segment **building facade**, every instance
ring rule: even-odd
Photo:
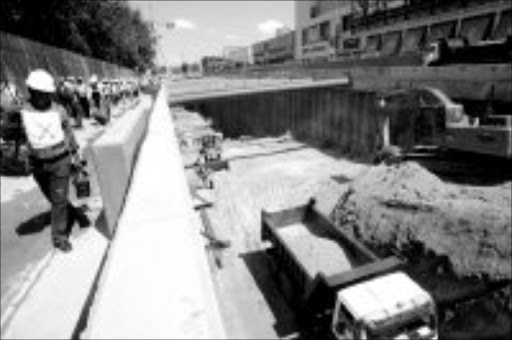
[[[295,0],[295,58],[300,61],[315,60],[327,60],[332,59],[335,55],[335,40],[336,26],[339,22],[339,18],[350,13],[351,1],[322,0]]]
[[[218,56],[204,56],[201,60],[201,67],[203,72],[212,72],[221,71],[227,68],[227,64],[226,60],[222,57]]]
[[[379,0],[338,1],[332,0],[296,0],[295,4],[296,44],[295,55],[298,60],[305,62],[319,60],[342,60],[348,58],[371,58],[422,53],[431,43],[439,39],[465,39],[472,44],[488,40],[504,39],[511,34],[512,1],[506,0],[392,0],[387,1]]]
[[[224,58],[227,60],[232,62],[235,66],[239,66],[250,65],[254,63],[253,57],[252,46],[231,46],[224,48]]]
[[[253,60],[256,65],[272,64],[277,63],[283,63],[289,61],[293,61],[295,57],[295,31],[281,31],[274,37],[267,40],[258,42],[252,45]]]

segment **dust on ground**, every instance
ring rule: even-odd
[[[244,137],[237,140],[225,140],[223,158],[230,160],[230,171],[214,173],[214,190],[215,204],[208,214],[217,232],[232,241],[233,246],[225,252],[225,267],[215,274],[223,312],[228,323],[228,334],[234,337],[282,338],[286,332],[282,329],[294,330],[298,327],[292,311],[275,285],[264,259],[258,257],[261,252],[260,229],[260,214],[262,209],[275,210],[303,204],[312,196],[316,198],[318,210],[331,218],[335,224],[371,245],[399,253],[419,244],[424,252],[421,256],[429,254],[447,259],[450,275],[434,272],[426,272],[443,290],[462,291],[484,281],[511,280],[511,182],[488,186],[476,186],[447,183],[417,163],[410,162],[389,166],[370,166],[356,163],[340,157],[334,157],[332,152],[296,142],[289,135],[278,138],[258,138]],[[441,320],[441,336],[445,338],[478,338],[485,337],[498,338],[510,333],[510,293],[498,301],[493,297],[485,297],[463,305]],[[197,114],[175,108],[173,112],[179,135],[190,137],[211,130],[210,125]],[[183,147],[185,163],[190,164],[194,161],[193,141]],[[190,172],[191,184],[194,177]]]
[[[223,268],[214,271],[213,277],[218,289],[218,298],[229,338],[253,338],[268,339],[305,337],[300,332],[300,325],[293,310],[284,296],[271,272],[261,239],[261,209],[275,210],[304,204],[324,185],[326,179],[335,178],[353,178],[368,166],[334,158],[314,148],[295,141],[287,136],[279,138],[258,138],[244,137],[237,140],[226,140],[223,144],[223,159],[229,160],[229,171],[218,172],[213,175],[214,187],[213,193],[214,206],[207,210],[208,216],[217,234],[222,238],[229,239],[233,245],[223,252]],[[178,135],[187,141],[182,144],[182,153],[186,164],[192,164],[194,160],[193,136],[200,135],[209,129],[208,124],[199,115],[176,108],[172,108]],[[201,186],[192,169],[188,173],[191,186]]]

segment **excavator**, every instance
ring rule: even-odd
[[[378,95],[377,103],[378,111],[385,117],[382,130],[384,148],[393,145],[399,145],[402,150],[406,152],[418,147],[425,146],[436,147],[443,150],[451,150],[489,156],[508,160],[512,159],[512,117],[510,103],[494,101],[473,100],[455,101],[438,88],[426,86],[409,87],[382,91]]]

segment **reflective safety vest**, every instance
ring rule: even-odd
[[[56,106],[52,106],[48,111],[38,111],[31,107],[22,108],[21,112],[22,120],[29,145],[35,151],[53,148],[57,146],[65,144],[66,139],[63,127],[61,113]]]

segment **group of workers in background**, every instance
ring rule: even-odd
[[[60,80],[57,87],[57,96],[59,101],[66,109],[75,121],[75,127],[81,128],[83,119],[93,118],[99,123],[103,125],[107,123],[110,119],[110,111],[111,105],[117,105],[121,100],[138,96],[139,86],[135,80],[104,79],[100,81],[96,75],[92,75],[87,83],[82,77],[65,77]]]
[[[110,119],[110,108],[128,98],[136,98],[141,90],[138,81],[134,79],[121,80],[117,79],[100,79],[94,74],[87,82],[81,77],[65,77],[57,81],[47,70],[39,69],[30,72],[25,83],[28,95],[27,100],[21,99],[20,92],[12,83],[2,82],[1,93],[2,142],[14,140],[17,149],[20,143],[26,145],[30,170],[37,184],[51,205],[52,242],[55,248],[67,253],[73,249],[69,239],[72,225],[77,221],[81,228],[91,224],[86,214],[71,203],[68,197],[71,180],[74,174],[81,171],[80,167],[85,163],[80,153],[79,146],[75,138],[73,128],[82,128],[83,119],[93,118],[104,126]],[[2,148],[2,162],[5,161]]]

